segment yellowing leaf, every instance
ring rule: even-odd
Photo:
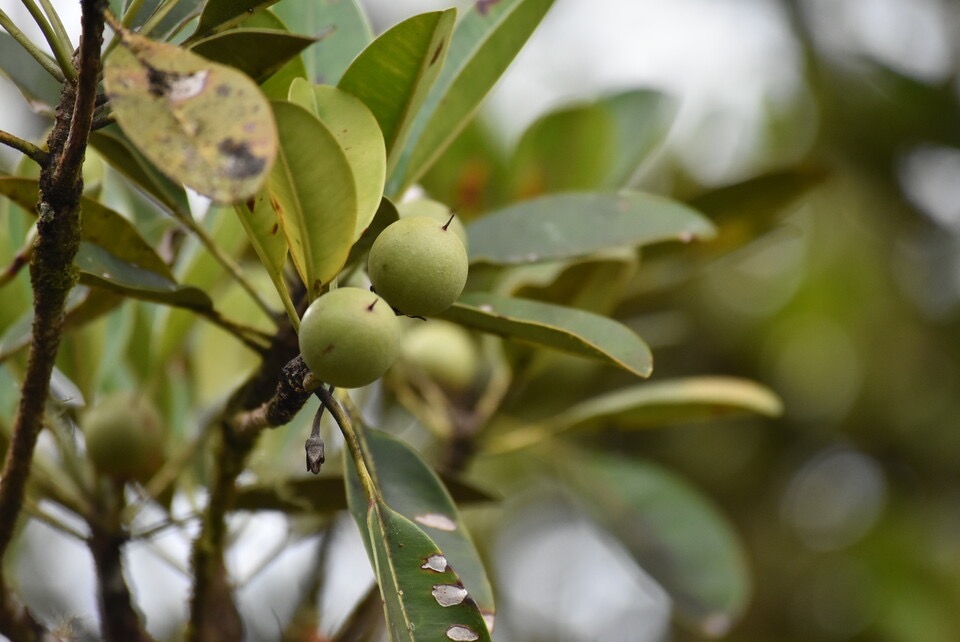
[[[128,32],[105,63],[104,78],[105,88],[119,126],[139,151],[170,177],[219,202],[236,202],[254,195],[265,181],[277,153],[277,133],[268,101],[251,78],[234,69],[214,63],[179,47],[155,42]]]

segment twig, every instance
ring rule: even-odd
[[[230,421],[231,429],[238,434],[254,435],[264,428],[277,427],[289,423],[307,401],[314,390],[306,381],[309,369],[299,355],[286,364],[283,368],[273,396],[255,408],[235,415]]]
[[[26,243],[17,253],[9,265],[0,274],[0,289],[15,279],[22,269],[29,264],[34,251],[33,235],[31,234],[28,238]]]
[[[123,482],[111,481],[102,496],[97,512],[88,522],[92,532],[88,543],[96,568],[101,626],[101,631],[106,642],[145,642],[151,639],[147,634],[133,605],[132,596],[123,574],[122,561],[122,548],[128,539],[120,520],[123,507]]]
[[[76,80],[78,76],[77,70],[74,66],[71,57],[71,51],[72,47],[69,40],[60,40],[56,31],[49,23],[41,10],[33,0],[20,0],[31,15],[43,34],[45,39],[51,48],[62,72],[67,79]]]
[[[229,320],[213,309],[196,309],[196,313],[231,334],[252,351],[261,356],[267,350],[271,336],[257,329]]]
[[[340,428],[351,456],[356,466],[361,485],[369,502],[380,501],[381,497],[369,467],[359,432],[362,428],[359,420],[356,427],[348,414],[334,396],[322,386],[315,391],[316,395],[327,408]],[[344,393],[348,405],[353,406],[348,396]]]
[[[0,144],[5,145],[21,152],[42,167],[46,166],[49,161],[49,154],[35,145],[8,132],[0,130]]]
[[[65,85],[56,114],[56,119],[48,140],[52,163],[41,170],[37,243],[31,268],[31,281],[34,293],[34,317],[31,348],[22,386],[18,410],[0,484],[0,564],[8,549],[22,506],[34,451],[41,428],[53,368],[62,335],[65,305],[68,293],[78,281],[78,271],[72,263],[80,244],[79,201],[83,185],[80,171],[95,103],[103,28],[102,10],[106,0],[82,0],[81,31],[78,82]],[[31,619],[12,611],[12,602],[4,577],[0,576],[0,632],[13,639],[22,640],[36,639],[37,635]]]
[[[4,11],[0,8],[0,26],[10,34],[27,52],[30,55],[39,63],[41,67],[57,80],[61,83],[65,82],[66,77],[58,65],[45,53],[36,46],[25,33],[20,30]]]
[[[284,387],[290,363],[297,355],[297,338],[289,326],[283,326],[266,354],[260,368],[231,398],[218,425],[218,442],[214,450],[215,466],[209,486],[209,499],[204,510],[200,533],[193,545],[192,565],[194,577],[194,591],[190,601],[190,623],[185,639],[194,642],[229,642],[243,638],[242,625],[227,577],[224,559],[227,532],[226,517],[236,496],[236,479],[244,469],[264,422],[271,426],[276,416],[270,408],[280,409],[284,404],[271,401],[279,388]],[[302,375],[292,383],[302,386]]]
[[[72,50],[73,47],[68,34],[55,8],[49,0],[40,0],[43,9],[59,41],[65,44],[68,50]]]

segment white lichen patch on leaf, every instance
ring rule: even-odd
[[[181,101],[196,97],[203,91],[209,74],[208,70],[201,70],[194,73],[172,75],[166,80],[167,88],[166,94],[169,100],[174,101]]]
[[[460,625],[453,625],[447,629],[446,634],[449,639],[455,642],[473,642],[479,639],[480,635],[472,629],[468,627]]]
[[[417,522],[423,525],[440,530],[450,532],[455,531],[457,527],[456,523],[449,517],[445,515],[437,513],[429,513],[427,514],[419,515],[414,518]]]
[[[435,585],[432,590],[432,594],[440,606],[445,607],[455,606],[462,603],[468,595],[468,591],[461,586],[455,585]]]
[[[446,559],[443,555],[435,554],[427,558],[424,564],[422,564],[420,568],[426,570],[430,570],[439,573],[445,572],[448,568],[448,564]]]

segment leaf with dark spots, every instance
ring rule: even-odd
[[[221,153],[230,160],[225,166],[224,171],[235,179],[243,179],[258,175],[262,172],[266,164],[266,160],[253,154],[245,142],[229,138],[222,141],[218,147]]]
[[[133,145],[164,174],[219,202],[244,201],[257,192],[265,181],[277,152],[276,128],[264,95],[249,77],[232,68],[212,62],[180,47],[154,42],[132,33],[126,33],[104,65],[104,84],[118,124]],[[226,91],[230,100],[223,99]]]

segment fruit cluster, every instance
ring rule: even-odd
[[[390,225],[375,240],[368,255],[368,273],[374,292],[354,287],[344,287],[332,290],[318,298],[309,306],[301,321],[299,337],[300,348],[304,361],[318,379],[338,387],[353,388],[366,385],[383,376],[400,354],[401,324],[396,314],[419,317],[440,314],[456,301],[463,289],[467,278],[468,260],[464,243],[448,224],[427,216],[408,216]]]

